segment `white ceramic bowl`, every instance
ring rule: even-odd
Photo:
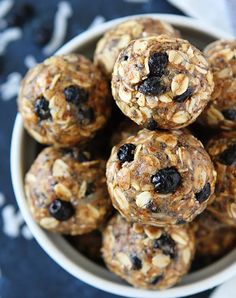
[[[34,159],[36,154],[36,142],[28,136],[23,127],[21,116],[17,115],[12,136],[11,153],[11,170],[13,187],[18,204],[24,218],[32,233],[38,242],[51,258],[67,271],[77,278],[93,286],[108,292],[128,297],[157,298],[165,298],[185,296],[199,292],[213,287],[227,280],[236,274],[236,250],[210,266],[186,276],[181,283],[170,289],[162,291],[150,291],[134,288],[128,285],[105,269],[90,261],[84,257],[69,244],[62,236],[48,232],[39,227],[34,221],[27,205],[24,190],[24,176],[27,170]],[[230,37],[229,35],[214,28],[204,25],[193,19],[172,15],[151,14],[150,17],[166,20],[181,30],[183,36],[190,40],[194,44],[201,48],[215,39]],[[85,32],[71,40],[58,51],[57,54],[65,54],[73,52],[79,52],[91,56],[98,38],[108,29],[120,22],[125,21],[126,17],[105,23]],[[129,19],[137,16],[128,17]]]

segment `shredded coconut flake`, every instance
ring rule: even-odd
[[[34,239],[33,238],[33,236],[30,230],[29,230],[28,226],[24,225],[22,228],[21,232],[23,237],[28,240]]]
[[[20,234],[20,227],[23,223],[24,221],[22,216],[20,212],[19,211],[17,212],[15,211],[15,207],[12,205],[6,205],[2,210],[3,229],[3,232],[8,236],[14,238],[18,237]]]
[[[63,1],[58,4],[58,9],[55,16],[54,23],[54,28],[52,36],[52,38],[48,44],[44,47],[43,51],[45,55],[49,55],[53,53],[57,49],[61,46],[65,38],[67,30],[68,20],[72,15],[73,13],[72,8],[69,2],[65,1]]]
[[[15,73],[11,73],[7,78],[6,82],[1,85],[0,86],[0,94],[3,101],[7,101],[14,97],[18,94],[19,86],[20,86],[20,82],[22,78],[21,74],[17,72],[13,72]]]
[[[27,55],[24,60],[24,62],[25,66],[29,69],[34,67],[37,63],[37,62],[34,56],[30,55]]]
[[[5,202],[5,198],[4,194],[0,192],[0,207],[4,205]]]
[[[2,55],[5,51],[9,43],[16,40],[21,38],[22,34],[22,30],[18,28],[10,28],[8,29],[7,29],[3,32],[0,35],[0,55]]]
[[[12,0],[4,0],[0,1],[0,18],[6,17],[4,16],[8,14],[7,13],[10,11],[14,4],[14,1]]]
[[[100,24],[105,22],[105,18],[103,16],[99,15],[97,16],[96,16],[89,26],[88,29],[94,28],[95,27]]]

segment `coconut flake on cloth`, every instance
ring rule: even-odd
[[[65,39],[68,25],[68,21],[71,16],[72,16],[73,12],[72,8],[70,3],[66,1],[63,1],[58,4],[58,9],[55,15],[54,24],[54,28],[51,40],[49,42],[43,49],[43,53],[46,55],[50,55],[56,51],[63,43]]]
[[[16,96],[17,96],[19,89],[20,84],[22,77],[22,75],[21,74],[17,72],[12,72],[14,73],[9,74],[6,81],[0,85],[0,96],[3,101],[7,101],[11,99]]]

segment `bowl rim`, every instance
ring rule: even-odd
[[[14,192],[18,205],[27,224],[34,237],[47,254],[58,264],[73,276],[85,282],[90,285],[113,294],[139,298],[171,298],[190,295],[203,291],[218,285],[231,278],[236,274],[236,262],[232,262],[229,266],[212,275],[192,283],[181,285],[162,291],[153,291],[134,288],[130,286],[117,284],[116,282],[109,281],[90,272],[84,268],[78,266],[67,256],[61,251],[53,241],[48,239],[44,230],[37,225],[31,216],[26,200],[24,190],[24,180],[22,174],[22,160],[24,145],[24,133],[25,133],[21,116],[17,114],[12,134],[10,157],[10,163],[12,183]],[[92,28],[77,36],[60,48],[56,53],[57,55],[73,52],[78,48],[85,44],[89,41],[101,35],[107,30],[117,24],[126,20],[141,17],[150,17],[167,21],[173,25],[180,26],[210,35],[216,39],[223,38],[232,38],[231,35],[213,27],[191,18],[182,16],[167,14],[141,14],[115,19]],[[200,29],[206,26],[207,29]]]

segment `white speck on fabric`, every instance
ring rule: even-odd
[[[54,24],[54,28],[51,40],[49,42],[43,49],[43,51],[45,55],[49,55],[56,51],[63,43],[64,39],[65,39],[68,25],[68,19],[72,16],[73,12],[72,8],[70,3],[66,1],[63,1],[58,4],[58,9],[55,15]]]
[[[16,213],[15,208],[13,205],[6,205],[2,210],[3,230],[4,234],[8,236],[14,238],[18,237],[20,234],[20,228],[21,226],[24,222],[23,218],[20,212],[18,210]]]
[[[96,26],[105,22],[105,18],[103,16],[99,15],[97,16],[96,16],[89,26],[88,29],[90,29],[96,27]]]
[[[0,192],[0,207],[2,207],[3,206],[5,202],[5,198],[4,194]]]
[[[10,43],[21,38],[22,36],[22,30],[18,28],[14,27],[13,28],[9,28],[4,31],[1,33],[0,34],[0,55],[4,54],[9,43]]]
[[[152,0],[124,0],[125,2],[136,3],[147,3],[151,1]]]
[[[14,4],[14,1],[12,0],[4,0],[0,1],[0,19],[4,17],[6,16],[4,15],[8,15],[6,14],[10,11]]]
[[[29,69],[33,67],[37,64],[37,62],[34,56],[30,55],[27,55],[24,60],[24,62],[25,66]]]
[[[14,73],[9,74],[6,81],[0,85],[0,95],[3,101],[7,101],[16,96],[18,93],[19,88],[21,79],[22,79],[22,75],[21,74],[17,72],[12,72]]]
[[[33,236],[27,225],[24,225],[22,228],[21,233],[24,238],[28,240],[34,239],[33,238]]]

